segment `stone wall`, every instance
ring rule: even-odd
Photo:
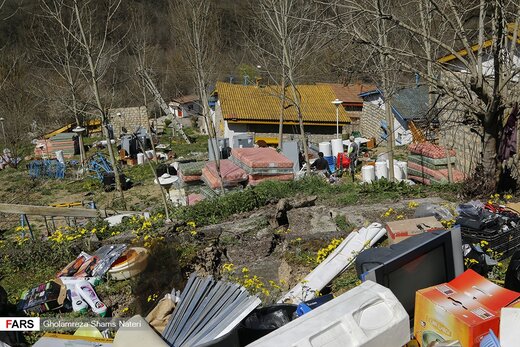
[[[117,139],[120,136],[122,127],[126,127],[127,131],[131,133],[136,131],[136,129],[140,126],[147,130],[148,128],[148,119],[147,110],[145,106],[138,107],[114,108],[108,110],[109,117],[114,130],[114,134]]]
[[[456,152],[456,168],[469,176],[473,173],[481,155],[482,145],[479,136],[470,131],[470,127],[466,125],[462,124],[463,113],[461,111],[451,110],[451,111],[440,114],[439,144],[448,148],[453,148]]]
[[[382,132],[381,127],[381,121],[385,119],[385,111],[376,104],[369,102],[364,102],[362,115],[360,118],[360,123],[359,128],[361,133],[363,137],[368,138],[373,138],[379,139]]]

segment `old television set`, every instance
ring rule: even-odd
[[[362,280],[370,280],[380,284],[390,289],[405,308],[411,320],[414,314],[415,300],[415,294],[417,290],[447,282],[461,274],[464,270],[462,245],[460,228],[455,228],[451,230],[439,230],[416,235],[386,248],[372,248],[361,253],[356,260],[356,271]]]

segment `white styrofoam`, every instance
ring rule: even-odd
[[[380,179],[384,177],[384,178],[388,178],[388,167],[386,162],[376,162],[375,165],[375,173],[376,179]]]
[[[57,160],[62,164],[65,164],[64,154],[63,150],[59,150],[55,152]]]
[[[372,281],[365,281],[360,285],[276,330],[247,346],[250,347],[266,347],[277,346],[310,347],[400,347],[409,342],[410,334],[409,316],[404,308],[390,290]]]
[[[397,165],[401,168],[403,175],[403,180],[407,179],[408,176],[407,175],[408,168],[407,163],[406,161],[397,161]]]
[[[372,223],[370,226],[351,232],[343,242],[321,263],[299,283],[288,292],[278,301],[279,303],[290,302],[297,304],[314,298],[316,294],[316,291],[320,291],[338,275],[343,272],[354,263],[356,256],[363,250],[371,246],[387,233],[380,223]]]
[[[325,157],[332,156],[332,147],[330,142],[320,142],[319,145],[319,152],[321,152],[323,153]]]
[[[500,325],[500,336],[499,340],[502,347],[517,347],[520,342],[520,329],[518,329],[518,322],[520,322],[520,308],[506,308],[501,308]]]
[[[365,165],[367,166],[363,166],[361,170],[362,176],[362,182],[366,183],[370,183],[375,180],[375,167],[371,165]]]
[[[395,165],[394,163],[394,176],[395,180],[399,181],[399,182],[404,179],[403,174],[402,168],[396,163]]]
[[[138,153],[137,156],[137,164],[140,165],[144,164],[145,160],[145,154],[141,153]]]

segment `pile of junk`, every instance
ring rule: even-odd
[[[74,323],[88,321],[87,326],[63,332],[48,331],[33,345],[37,347],[105,346],[268,347],[274,346],[317,347],[448,347],[516,347],[520,338],[520,256],[518,236],[520,223],[517,204],[504,205],[471,201],[452,209],[430,203],[417,206],[413,218],[371,224],[351,232],[306,276],[273,301],[263,303],[259,296],[251,293],[241,284],[195,273],[189,274],[182,290],[168,288],[166,293],[147,314],[130,317],[113,317],[95,292],[96,278],[124,279],[142,273],[146,276],[145,252],[118,244],[104,246],[91,255],[81,254],[57,275],[52,284],[42,284],[26,292],[18,305],[18,313],[42,313],[48,310],[62,310],[67,306],[79,315],[70,318]],[[330,283],[349,269],[354,270],[360,283],[336,297],[330,290]],[[508,259],[504,282],[494,275],[503,259]],[[63,318],[40,316],[40,325],[44,327],[47,320]],[[135,259],[132,272],[127,268],[129,259]],[[12,340],[4,340],[10,347]]]

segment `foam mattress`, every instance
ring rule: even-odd
[[[232,162],[231,160],[226,159],[224,160],[220,160],[220,170],[222,178],[224,183],[229,182],[235,182],[237,183],[245,181],[248,179],[247,173],[241,168]],[[207,163],[205,167],[213,176],[218,178],[218,174],[216,166],[216,162],[211,161]]]
[[[238,160],[247,166],[251,168],[293,168],[293,162],[283,155],[279,153],[275,150],[270,148],[236,148],[232,150],[231,155]]]
[[[446,150],[444,147],[438,146],[428,142],[412,144],[408,147],[411,153],[418,154],[431,158],[437,159],[442,158],[446,158],[447,156]],[[451,157],[454,157],[457,153],[453,150],[449,151]]]
[[[294,174],[281,174],[279,175],[249,175],[249,179],[248,184],[254,186],[265,181],[292,181],[294,178]]]

